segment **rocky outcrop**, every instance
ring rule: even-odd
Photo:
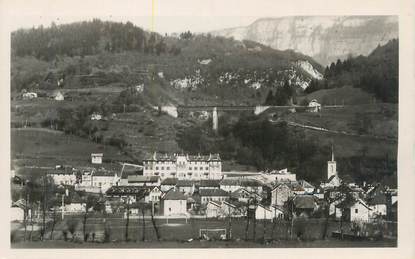
[[[325,66],[338,59],[343,59],[350,55],[354,56],[361,55],[367,55],[379,45],[383,45],[393,38],[398,38],[398,16],[293,16],[291,17],[269,18],[260,19],[248,26],[244,27],[233,28],[210,32],[214,35],[229,37],[240,40],[246,39],[258,42],[276,49],[282,50],[291,49],[313,57],[316,61]]]

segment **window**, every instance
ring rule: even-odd
[[[197,170],[197,167],[194,167],[194,170]]]
[[[205,167],[205,170],[208,170],[208,167]]]
[[[156,168],[157,171],[159,169],[157,165]]]
[[[203,167],[198,168],[201,170],[203,170]]]
[[[358,209],[355,209],[355,213],[358,213]]]
[[[164,170],[164,166],[163,167],[162,165],[161,170]]]
[[[167,168],[166,166],[166,170],[170,170],[170,169],[169,165]]]

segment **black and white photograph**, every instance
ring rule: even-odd
[[[157,15],[164,1],[152,0],[147,3],[150,15],[105,15],[94,13],[68,16],[46,11],[9,21],[9,106],[10,162],[3,173],[10,193],[7,209],[10,213],[8,237],[11,249],[42,249],[127,248],[131,249],[250,248],[398,248],[398,210],[402,199],[413,199],[403,195],[398,187],[398,138],[400,127],[400,65],[400,17],[395,13],[362,13],[347,15],[284,14],[258,15],[253,9],[249,14],[237,16],[181,15]]]

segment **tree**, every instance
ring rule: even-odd
[[[84,196],[83,199],[85,203],[85,212],[84,212],[82,224],[83,224],[83,238],[84,242],[86,242],[88,238],[88,236],[86,232],[86,227],[88,215],[88,213],[91,209],[97,211],[102,206],[99,204],[99,200],[97,196],[90,194]]]

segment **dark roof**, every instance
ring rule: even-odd
[[[293,199],[294,205],[296,208],[301,209],[313,209],[315,208],[316,198],[312,195],[296,195]]]
[[[163,198],[165,200],[187,200],[186,196],[182,193],[178,191],[176,191],[173,189],[172,189],[168,191]]]
[[[336,207],[341,208],[351,208],[354,204],[359,203],[360,203],[366,207],[366,208],[371,209],[361,200],[359,199],[355,200],[357,199],[346,199],[344,200],[340,203],[336,205]]]
[[[229,193],[221,189],[200,189],[199,192],[200,196],[229,196]]]
[[[145,187],[139,186],[111,186],[106,192],[107,195],[132,195],[145,196],[147,193],[149,189]]]
[[[235,179],[231,178],[226,178],[220,181],[220,185],[238,186],[249,187],[257,187],[262,186],[262,183],[259,181],[254,179],[240,178]]]
[[[368,204],[371,205],[387,204],[387,198],[385,194],[381,193],[377,193],[377,194],[367,199]]]
[[[195,183],[189,180],[178,180],[176,184],[177,187],[192,187],[194,184]]]
[[[176,185],[178,181],[178,179],[176,178],[168,178],[164,179],[161,183],[161,185]]]
[[[142,183],[149,182],[153,182],[153,183],[158,181],[159,177],[157,176],[152,176],[134,175],[129,175],[128,178],[127,177],[129,183],[135,183],[144,182]]]
[[[209,180],[200,180],[199,185],[201,187],[219,187],[220,180],[215,180],[209,179],[211,180],[207,179]]]

